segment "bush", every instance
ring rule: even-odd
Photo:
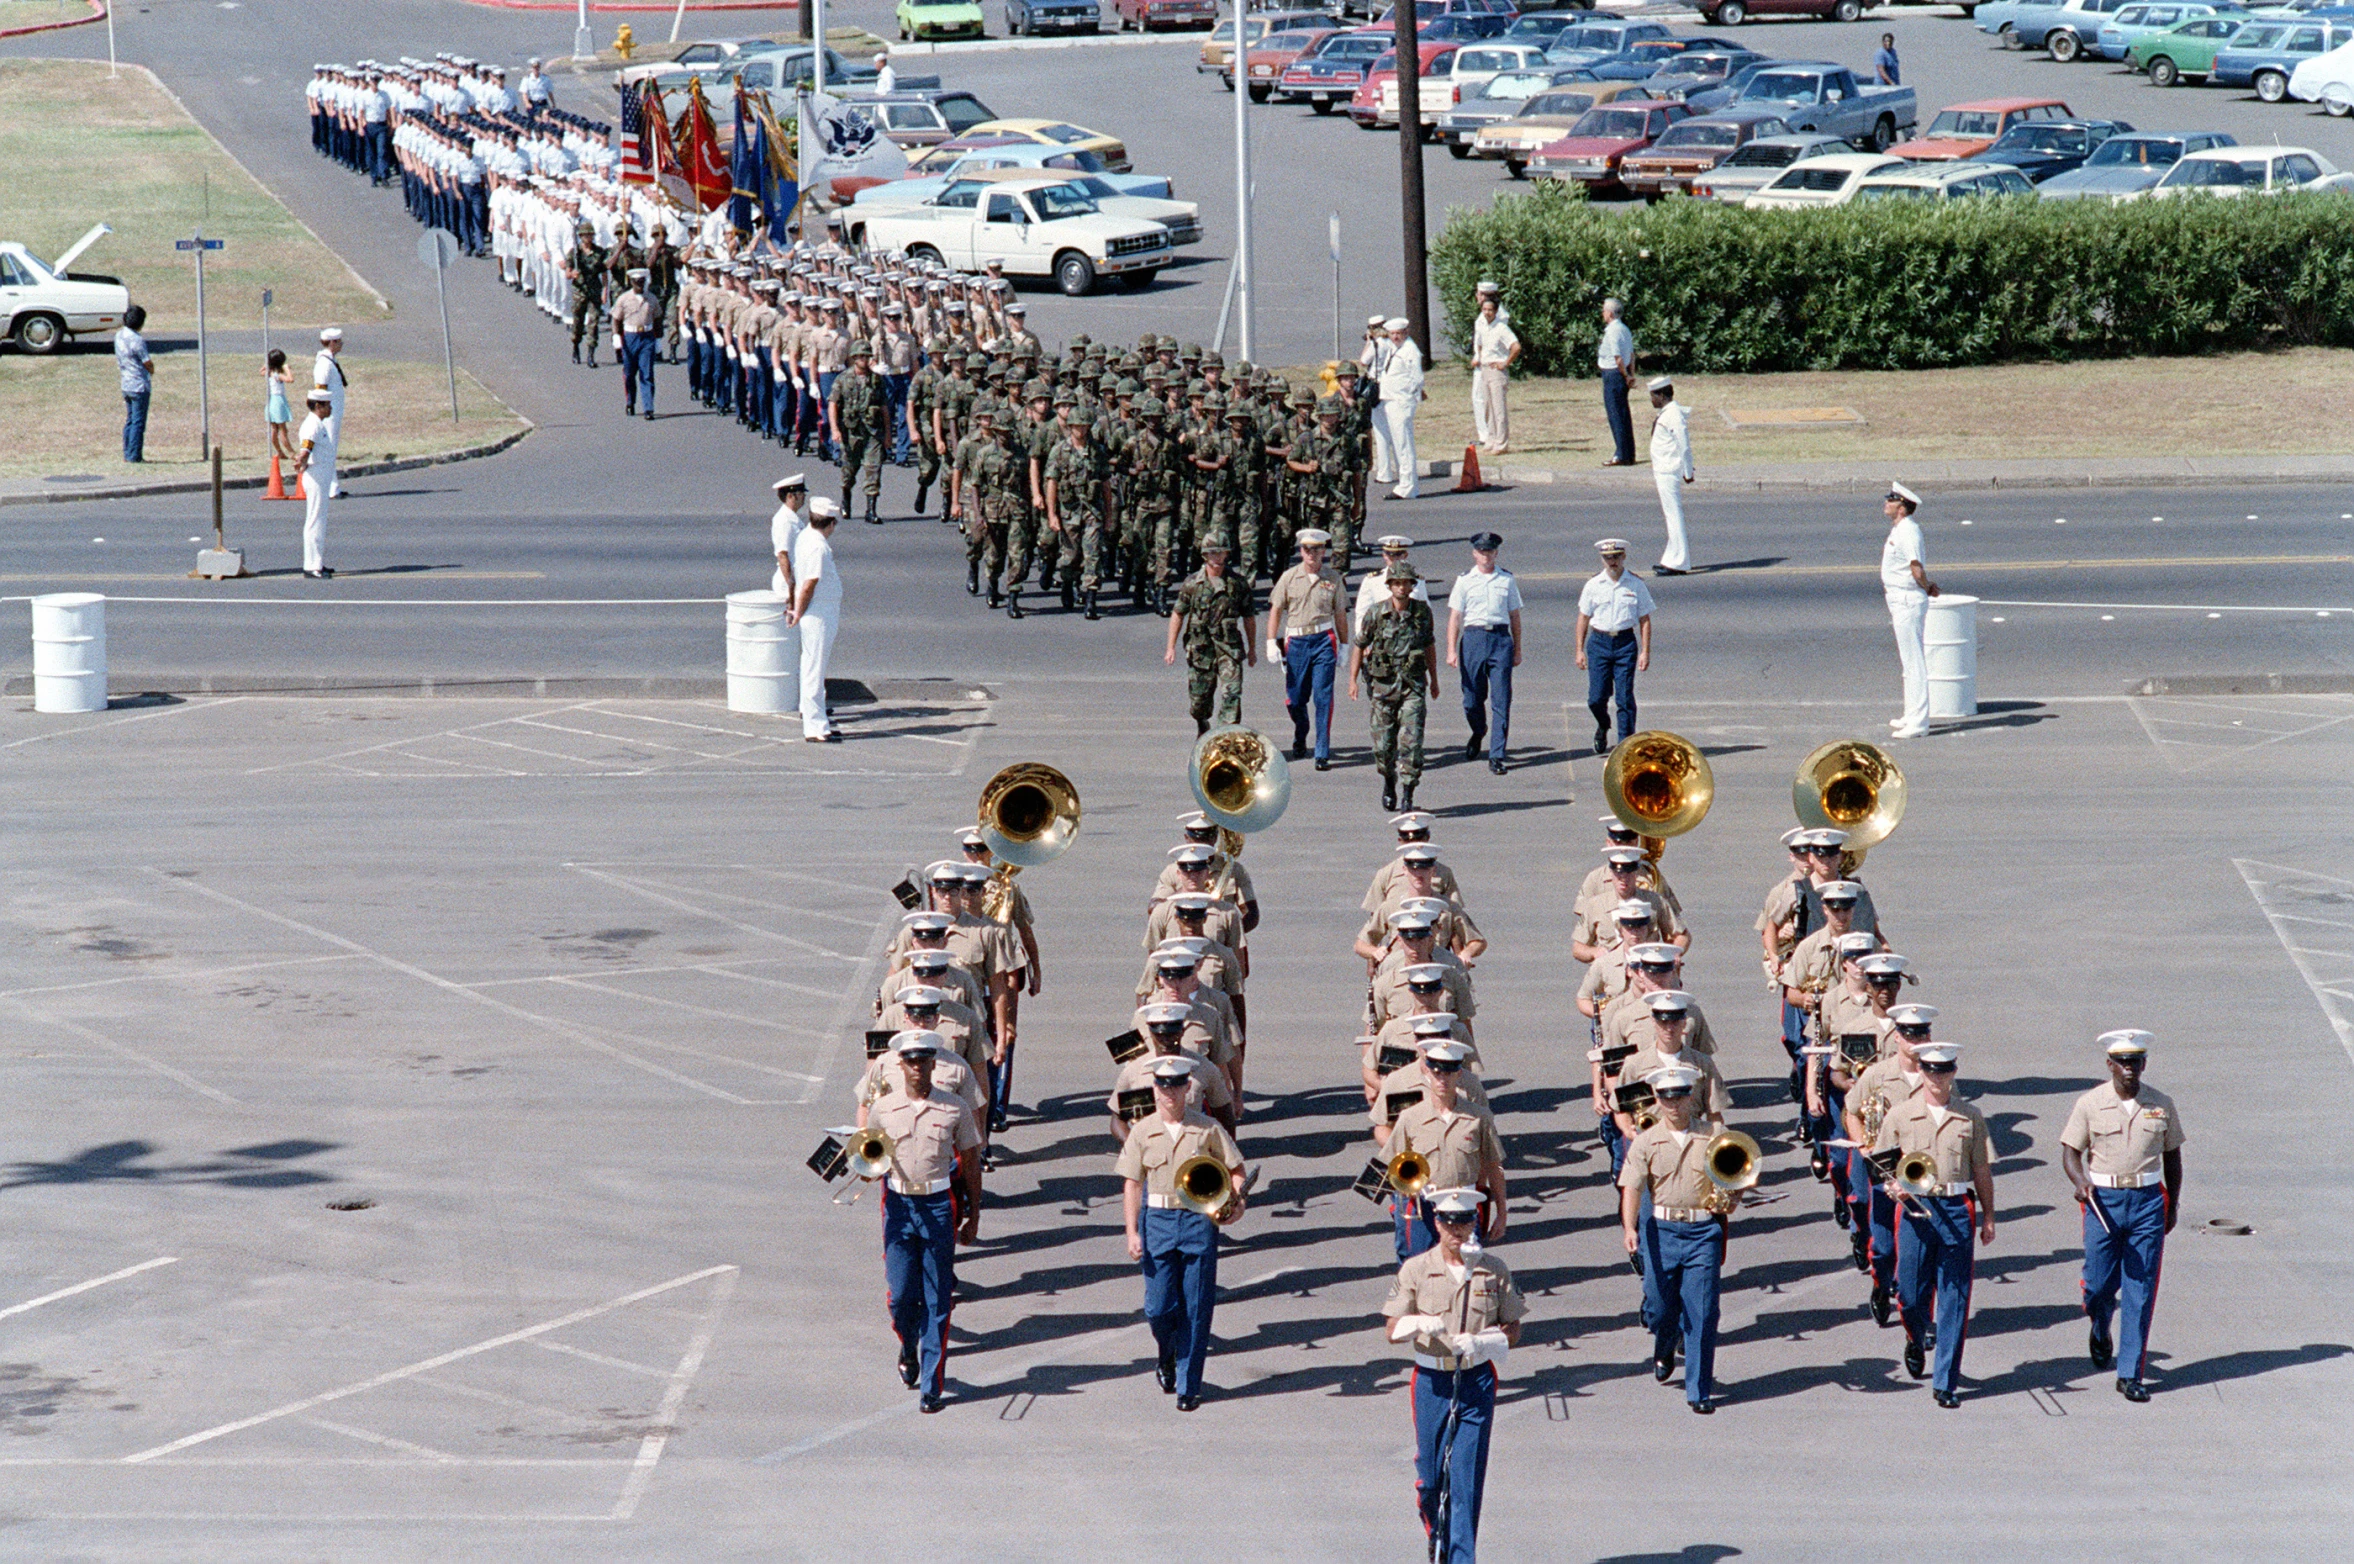
[[[1468,344],[1478,279],[1498,280],[1524,347],[1524,372],[1592,376],[1602,298],[1624,298],[1644,360],[1689,372],[1726,373],[1846,368],[1901,369],[2312,345],[2354,346],[2354,200],[2336,192],[2129,202],[1981,198],[1941,202],[1893,200],[1826,210],[1757,212],[1676,197],[1648,210],[1612,214],[1548,184],[1529,195],[1500,198],[1488,212],[1455,211],[1432,256],[1451,340]]]

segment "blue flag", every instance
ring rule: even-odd
[[[752,206],[763,197],[765,164],[764,151],[755,147],[755,134],[744,91],[739,80],[735,96],[730,174],[732,187],[728,207],[728,222],[733,229],[747,234],[753,230]]]

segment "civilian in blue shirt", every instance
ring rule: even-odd
[[[1873,60],[1877,80],[1880,84],[1892,86],[1901,84],[1900,63],[1893,33],[1883,33]]]
[[[131,304],[114,339],[114,350],[126,412],[123,434],[123,460],[127,463],[144,463],[143,445],[152,386],[153,361],[140,330],[147,317],[143,307]]]

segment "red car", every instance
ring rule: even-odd
[[[1395,84],[1397,75],[1394,50],[1374,61],[1351,97],[1347,113],[1362,128],[1373,129],[1397,124],[1395,105],[1386,117],[1382,112],[1383,87]],[[1447,72],[1451,67],[1459,44],[1452,41],[1417,40],[1418,70],[1425,75]],[[1425,121],[1425,136],[1429,135],[1436,127]]]
[[[1247,50],[1246,68],[1249,80],[1248,88],[1253,102],[1266,102],[1284,75],[1301,57],[1329,34],[1330,29],[1310,30],[1279,31],[1262,39]],[[1233,79],[1230,68],[1220,73],[1223,81],[1231,90]]]
[[[1580,118],[1567,136],[1544,147],[1529,161],[1529,177],[1571,180],[1585,185],[1589,194],[1625,194],[1628,188],[1621,182],[1621,165],[1625,156],[1645,149],[1675,122],[1692,115],[1689,106],[1671,101],[1598,105]]]
[[[1218,0],[1115,0],[1117,31],[1124,32],[1133,27],[1145,33],[1158,28],[1215,25],[1218,15]]]
[[[1386,30],[1367,28],[1330,34],[1297,58],[1281,77],[1273,95],[1277,102],[1308,102],[1318,114],[1330,114],[1336,102],[1348,101],[1362,81],[1367,68],[1387,55],[1395,36]]]

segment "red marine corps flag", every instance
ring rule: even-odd
[[[691,79],[688,105],[674,129],[678,179],[684,183],[683,202],[699,213],[707,212],[728,200],[733,189],[733,179],[698,79]]]

